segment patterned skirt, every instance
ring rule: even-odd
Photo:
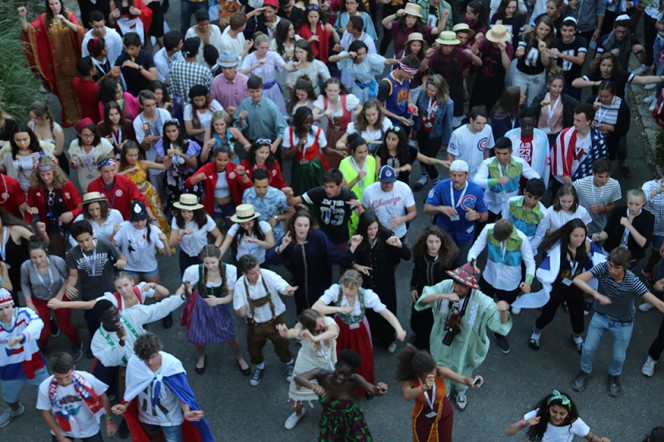
[[[166,218],[160,198],[158,193],[152,184],[148,182],[145,183],[149,184],[143,193],[147,204],[151,211],[154,217],[158,219],[159,227],[167,238],[167,240],[170,236],[170,226]]]
[[[191,343],[196,344],[204,345],[216,343],[228,343],[236,339],[236,331],[231,304],[229,303],[212,307],[208,306],[202,297],[195,293],[188,301],[183,312],[183,317],[180,324],[187,326],[187,338]]]
[[[321,413],[319,425],[319,442],[346,442],[355,441],[369,442],[373,440],[362,412],[358,405],[353,400],[339,400],[322,397],[320,402],[323,409]]]

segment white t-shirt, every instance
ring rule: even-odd
[[[452,155],[457,159],[465,160],[471,170],[469,176],[475,176],[484,159],[484,150],[494,148],[494,140],[491,127],[487,124],[482,131],[475,133],[471,132],[467,124],[453,131],[450,140],[448,147],[448,153]]]
[[[202,128],[209,129],[211,125],[212,117],[213,112],[223,110],[223,108],[217,100],[213,99],[208,107],[204,112],[198,111],[198,117],[199,125],[195,128]],[[183,117],[184,121],[193,121],[192,104],[187,104],[184,109],[184,113]],[[202,141],[204,137],[203,135],[199,135],[194,138]]]
[[[67,386],[62,386],[58,385],[55,395],[56,399],[59,403],[59,406],[51,402],[49,398],[49,387],[54,377],[55,376],[51,375],[39,385],[36,409],[50,411],[54,415],[61,412],[61,410],[66,410],[68,414],[71,431],[62,433],[69,438],[87,438],[96,435],[100,430],[100,416],[92,413],[75,389],[73,383]],[[108,385],[100,381],[92,374],[82,371],[76,371],[74,372],[84,378],[88,387],[92,388],[96,394],[100,396],[108,390]]]
[[[184,420],[179,398],[171,391],[166,384],[162,381],[159,393],[158,405],[153,407],[152,401],[153,391],[155,383],[153,382],[145,389],[139,393],[137,397],[139,413],[139,421],[147,424],[159,426],[174,426],[181,425]],[[154,373],[159,376],[161,368]]]
[[[365,310],[371,308],[374,312],[379,313],[386,309],[386,307],[381,301],[378,295],[372,289],[365,289],[363,297]],[[333,304],[337,304],[339,296],[342,291],[340,284],[334,284],[324,292],[320,299],[322,301],[327,305]],[[361,307],[360,302],[354,302],[352,316],[358,316],[361,314]],[[341,307],[349,306],[347,299],[344,295],[341,301]],[[359,293],[357,299],[359,301]]]
[[[259,264],[264,263],[266,251],[258,245],[258,244],[246,241],[246,234],[238,242],[236,258],[238,259],[245,254],[251,254],[258,260]],[[264,221],[259,221],[259,227],[265,235],[272,230],[272,229],[269,223]],[[233,224],[226,234],[234,238],[240,228],[241,228],[239,224]],[[252,233],[251,237],[256,238]]]
[[[395,181],[393,188],[390,192],[384,192],[381,188],[381,183],[377,182],[372,184],[364,190],[362,197],[362,205],[366,208],[373,208],[382,225],[386,228],[392,230],[398,238],[403,238],[407,232],[406,224],[404,223],[395,228],[391,226],[390,222],[394,217],[406,215],[406,208],[415,206],[414,196],[412,191],[408,185],[400,181]]]
[[[147,236],[147,227],[140,230],[136,229],[130,221],[125,221],[114,238],[117,245],[127,259],[125,270],[133,272],[151,272],[157,270],[156,248],[161,249],[165,247],[164,243],[159,239],[159,235],[163,232],[157,227],[151,224],[149,242]]]
[[[571,425],[557,427],[548,422],[547,429],[542,438],[542,442],[572,442],[575,436],[584,437],[590,432],[590,428],[581,418],[577,418]],[[538,409],[531,411],[524,415],[524,420],[527,420],[537,415]]]
[[[386,131],[393,125],[390,119],[384,116],[381,129],[375,130],[371,130],[367,129],[358,133],[368,144],[374,141],[382,143]],[[347,127],[346,133],[349,135],[357,132],[355,127],[355,123],[353,120]],[[375,150],[374,148],[369,150]]]
[[[579,166],[586,158],[590,151],[592,147],[592,134],[588,133],[583,139],[577,136],[576,140],[576,144],[574,152],[574,158],[572,164],[572,175],[577,170]]]
[[[206,214],[206,223],[201,229],[194,220],[189,221],[185,221],[184,228],[180,228],[175,217],[172,219],[171,226],[172,231],[178,231],[182,232],[188,229],[192,230],[192,234],[183,235],[180,245],[181,251],[192,257],[197,257],[200,253],[203,247],[208,244],[207,235],[217,227],[214,221],[210,216]]]

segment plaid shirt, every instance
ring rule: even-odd
[[[205,85],[209,90],[213,77],[209,68],[195,62],[179,61],[174,61],[170,69],[171,92],[176,96],[188,101],[188,96],[190,88],[195,85]]]

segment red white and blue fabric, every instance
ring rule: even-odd
[[[88,383],[85,378],[75,371],[72,373],[72,383],[75,390],[82,400],[92,413],[96,415],[104,411],[104,409],[102,401],[94,390]],[[49,399],[54,408],[59,410],[55,415],[59,426],[64,432],[68,433],[72,430],[70,422],[70,414],[60,399],[57,398],[57,390],[58,386],[56,378],[54,376],[49,385],[48,393]]]
[[[182,364],[177,358],[168,353],[160,352],[162,357],[161,366],[159,375],[153,372],[136,355],[132,356],[127,365],[126,388],[123,401],[132,402],[124,416],[132,436],[132,442],[148,442],[152,439],[146,434],[138,418],[138,409],[135,399],[140,392],[154,383],[152,404],[157,405],[161,388],[166,387],[170,389],[180,401],[188,405],[192,411],[201,409],[195,399],[186,377],[186,373]],[[182,423],[183,439],[188,442],[214,442],[215,440],[210,428],[205,419],[195,422],[190,422],[186,420]]]
[[[45,366],[46,361],[40,351],[37,342],[44,324],[35,311],[27,308],[14,307],[14,313],[11,324],[7,327],[0,325],[0,344],[2,348],[0,352],[0,380],[31,379],[35,378],[35,372]],[[26,341],[10,348],[7,344],[12,338],[23,335]]]
[[[591,146],[590,150],[578,166],[576,170],[572,171],[572,166],[575,159],[575,154],[577,138],[577,131],[573,126],[562,131],[558,136],[551,152],[551,174],[554,176],[570,176],[573,181],[592,175],[592,165],[598,158],[608,158],[608,151],[603,137],[598,130],[591,128],[589,134],[591,142]]]

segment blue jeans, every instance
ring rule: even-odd
[[[604,333],[608,330],[614,338],[612,350],[611,362],[609,368],[609,375],[614,376],[620,376],[622,372],[628,346],[631,338],[633,326],[633,322],[621,323],[599,313],[595,313],[588,327],[585,341],[581,358],[581,370],[586,373],[591,373],[596,350]]]
[[[181,442],[183,441],[181,424],[174,426],[161,426],[164,436],[166,442]]]
[[[180,0],[181,10],[181,15],[180,19],[181,23],[181,31],[183,36],[185,35],[190,26],[191,21],[191,15],[200,10],[208,11],[209,5],[207,1],[201,2],[193,2],[190,0]]]

